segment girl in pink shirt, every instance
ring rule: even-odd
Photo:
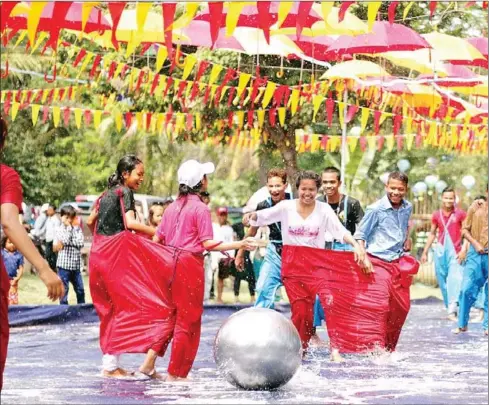
[[[200,192],[205,191],[208,185],[207,175],[214,172],[214,163],[201,164],[195,160],[190,160],[183,163],[178,170],[179,194],[178,199],[168,207],[157,230],[154,240],[174,249],[174,266],[173,277],[170,284],[171,295],[175,310],[172,330],[168,333],[166,346],[162,352],[149,351],[143,364],[139,371],[155,378],[162,378],[155,370],[156,357],[163,355],[169,342],[173,339],[167,381],[173,381],[186,378],[194,362],[200,341],[201,321],[203,310],[204,286],[204,251],[208,250],[223,251],[239,249],[254,250],[254,238],[249,238],[239,242],[225,243],[213,240],[213,231],[210,211],[206,204],[201,201]]]

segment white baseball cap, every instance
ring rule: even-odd
[[[181,165],[178,170],[178,182],[192,188],[202,181],[204,175],[210,174],[215,171],[215,165],[211,162],[203,163],[203,164],[195,160],[188,160]]]
[[[40,212],[42,213],[47,211],[49,207],[49,204],[48,203],[44,203],[41,207]]]

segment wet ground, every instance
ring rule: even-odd
[[[3,393],[1,399],[1,404],[67,404],[99,404],[220,403],[224,404],[245,403],[391,404],[488,404],[488,343],[482,332],[481,324],[470,324],[470,330],[467,334],[455,336],[450,333],[453,324],[444,319],[445,313],[440,301],[427,300],[414,304],[403,332],[397,353],[392,356],[383,355],[374,357],[348,357],[345,364],[330,364],[327,349],[317,350],[306,359],[302,367],[289,384],[274,392],[258,392],[240,391],[229,384],[217,374],[212,353],[213,341],[219,327],[235,308],[207,308],[204,313],[202,340],[191,377],[193,381],[184,383],[163,383],[154,381],[114,380],[105,379],[100,376],[100,363],[101,355],[98,344],[98,325],[88,311],[76,320],[71,319],[64,323],[12,328]],[[135,370],[143,355],[125,355],[122,364]],[[160,370],[164,371],[168,355],[158,363]]]

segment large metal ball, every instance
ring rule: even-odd
[[[231,315],[221,327],[216,336],[214,347],[214,356],[219,371],[232,384],[240,388],[251,390],[271,390],[281,387],[291,379],[297,371],[302,362],[302,349],[299,334],[291,321],[281,314],[271,309],[259,308],[248,308]]]

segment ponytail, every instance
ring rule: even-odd
[[[179,187],[178,193],[178,197],[184,197],[190,195],[190,194],[199,195],[202,187],[202,182],[199,182],[196,186],[192,187],[190,187],[184,184],[180,184]]]
[[[127,155],[120,159],[118,163],[116,171],[108,178],[108,190],[115,187],[124,186],[124,173],[131,172],[135,169],[138,164],[142,164],[142,162],[136,155]]]

